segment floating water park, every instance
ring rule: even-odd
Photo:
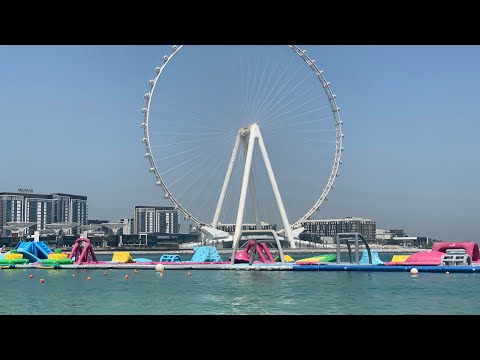
[[[163,271],[168,270],[234,270],[275,271],[332,271],[407,272],[414,274],[418,272],[469,273],[480,272],[480,254],[478,244],[474,242],[435,242],[431,250],[417,252],[410,255],[394,255],[389,263],[380,260],[378,252],[370,249],[363,236],[358,233],[346,233],[337,235],[336,252],[304,258],[296,260],[279,249],[278,254],[275,258],[266,242],[250,239],[243,248],[234,250],[234,256],[225,261],[214,246],[197,246],[192,249],[193,255],[187,261],[184,254],[162,254],[158,261],[147,258],[134,258],[128,251],[114,251],[110,261],[99,261],[89,239],[85,237],[79,237],[69,253],[63,252],[59,249],[52,250],[43,241],[21,241],[10,251],[0,254],[0,269],[23,269],[27,268],[48,269],[126,269]],[[340,261],[341,258],[348,258],[348,261]]]
[[[173,45],[169,54],[164,55],[162,65],[155,68],[155,73],[144,96],[143,118],[140,127],[143,131],[144,157],[148,162],[148,171],[155,177],[155,185],[163,191],[163,198],[172,204],[176,216],[181,215],[201,236],[201,246],[195,246],[189,259],[180,254],[164,254],[159,259],[135,258],[127,251],[115,251],[110,261],[99,260],[86,232],[77,238],[70,252],[50,248],[39,239],[38,230],[32,241],[20,241],[12,250],[0,254],[0,268],[77,269],[195,270],[307,271],[454,272],[474,273],[480,271],[479,246],[473,242],[442,242],[433,244],[433,249],[401,256],[396,254],[389,262],[380,260],[378,253],[370,248],[360,229],[335,229],[334,244],[337,252],[295,259],[287,251],[296,248],[305,225],[326,200],[339,174],[344,136],[336,96],[324,73],[306,51],[295,45],[275,47],[280,63],[269,69],[273,55],[261,46],[251,49],[254,54],[246,72],[254,77],[253,81],[221,77],[214,71],[212,75],[220,80],[217,103],[208,96],[211,110],[220,110],[218,116],[195,116],[195,127],[183,122],[191,116],[189,107],[179,106],[165,110],[169,91],[154,92],[161,87],[163,75],[184,52],[184,45]],[[229,104],[222,88],[226,84],[258,85],[261,89],[246,89],[243,100],[251,103],[243,116],[236,115],[236,106],[228,111],[223,106]],[[199,81],[209,79],[208,88],[214,88],[203,68],[184,76],[184,72],[201,63],[193,56],[183,70],[169,75],[182,74],[181,84],[194,83],[192,78],[200,74]],[[208,63],[214,59],[230,59],[234,65],[246,54],[236,46],[209,49],[213,52],[227,50],[226,56],[208,56]],[[203,94],[205,86],[187,86],[174,95],[184,96],[187,90],[203,89],[183,100],[196,98]],[[232,243],[231,255],[223,259],[215,245]],[[251,71],[250,66],[259,63],[261,54],[266,55],[262,75],[257,77],[257,70]],[[289,196],[285,204],[278,184],[288,184]],[[168,221],[172,233],[178,230],[172,216]],[[233,68],[227,75],[235,76],[245,74]],[[235,124],[220,123],[218,119],[235,120]],[[158,109],[153,101],[158,95],[161,100]],[[319,162],[328,153],[330,161]],[[220,132],[220,127],[225,127],[229,135]],[[315,194],[314,202],[309,201],[309,194]],[[287,207],[292,215],[292,222],[287,215]],[[307,168],[299,169],[301,163],[307,164]],[[267,145],[275,151],[268,153]],[[296,196],[301,191],[308,195]],[[285,79],[280,74],[290,74]],[[193,144],[203,144],[198,149]],[[268,77],[280,76],[277,80]]]

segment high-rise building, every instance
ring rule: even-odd
[[[53,213],[52,211],[53,218],[52,223],[75,223],[79,225],[86,225],[88,220],[88,216],[87,197],[83,196],[68,194],[58,193],[52,193],[53,201]]]
[[[134,222],[135,234],[147,233],[169,233],[171,234],[179,232],[179,227],[178,210],[176,210],[172,207],[152,206],[135,206],[134,213]]]
[[[52,195],[40,195],[38,196],[26,196],[24,201],[25,207],[25,222],[36,222],[36,230],[42,230],[46,229],[47,224],[51,223],[52,215]]]
[[[30,222],[37,223],[26,230],[26,235],[32,234],[36,230],[46,230],[48,224],[61,222],[72,223],[83,225],[87,224],[88,215],[87,206],[87,197],[83,196],[68,194],[36,194],[30,191],[28,192],[0,192],[0,232],[1,236],[9,236],[13,231],[6,226],[11,222]]]
[[[23,207],[24,199],[23,195],[14,193],[0,193],[0,226],[3,228],[9,222],[18,222],[23,221]]]

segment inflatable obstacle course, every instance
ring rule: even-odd
[[[120,252],[115,252],[113,253],[112,262],[127,263],[131,263],[135,262],[133,258],[131,256],[129,252],[122,251]]]
[[[42,241],[19,241],[13,250],[3,255],[3,259],[0,260],[0,265],[11,264],[22,264],[35,263],[39,262],[43,259],[47,259],[49,255],[54,252]]]
[[[293,262],[295,261],[290,255],[284,254],[284,261],[287,262]],[[280,256],[278,255],[279,256],[275,257],[274,261],[277,262],[281,262]]]
[[[195,247],[193,248],[194,254],[191,259],[192,262],[221,262],[223,261],[218,252],[215,246],[200,246],[199,247]]]
[[[244,249],[236,252],[234,259],[234,263],[251,263],[255,260],[254,258],[256,254],[257,259],[258,257],[257,261],[263,263],[275,263],[275,261],[265,242],[258,242],[258,243],[254,240],[249,240]],[[231,261],[231,257],[229,257],[229,261]]]
[[[52,254],[51,252],[48,256],[48,260],[49,259],[57,260],[64,259],[68,258],[68,255],[66,253],[62,253],[61,250],[57,249],[56,248]]]
[[[325,255],[321,255],[302,259],[296,261],[297,266],[298,265],[314,265],[318,264],[322,262],[335,262],[336,260],[336,254],[323,254]]]
[[[66,253],[62,253],[60,249],[55,249],[53,252],[48,254],[48,258],[46,259],[41,260],[42,266],[57,266],[63,264],[73,264],[73,259],[69,259],[67,254]]]
[[[211,263],[219,262],[223,262],[223,261],[218,252],[215,246],[197,246],[193,248],[194,253],[192,257],[188,262],[200,263],[213,262]],[[168,263],[168,262],[173,263],[184,262],[179,254],[165,254],[161,256],[159,261],[163,263],[163,262]]]
[[[379,256],[378,251],[373,249],[370,249],[370,252],[372,260],[372,264],[375,265],[380,265],[385,263],[379,258]],[[369,264],[368,250],[365,250],[362,252],[362,256],[359,263],[362,264]]]
[[[160,257],[160,262],[182,262],[182,260],[180,256],[176,254],[165,254]]]
[[[406,261],[406,259],[411,255],[393,255],[392,259],[391,260],[392,263],[402,263]]]
[[[4,259],[12,260],[17,259],[23,259],[23,254],[20,254],[15,251],[11,251],[10,253],[5,254]]]
[[[89,239],[80,237],[76,239],[75,243],[68,257],[70,259],[75,259],[74,264],[94,263],[98,263],[97,259],[92,246]]]
[[[47,259],[49,254],[53,252],[48,245],[47,245],[42,241],[20,241],[15,247],[16,252],[20,252],[29,253],[40,260]]]
[[[19,253],[16,252],[18,251],[12,250],[11,251],[5,254],[3,259],[0,259],[0,265],[3,266],[8,265],[25,264],[29,263],[29,260],[23,257],[23,254]]]

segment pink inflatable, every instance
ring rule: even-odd
[[[432,250],[414,253],[407,258],[404,262],[385,262],[386,265],[441,265],[441,257],[446,254],[447,250],[452,249],[463,249],[469,257],[471,262],[478,262],[480,257],[479,247],[476,242],[435,242],[432,246]]]
[[[256,253],[260,262],[265,263],[275,263],[274,259],[265,243],[258,243],[256,246]],[[237,251],[235,255],[235,263],[249,263],[252,249],[254,244],[254,240],[250,240],[247,244],[244,250]]]
[[[98,263],[92,246],[88,238],[77,238],[68,258],[70,259],[75,258],[74,264],[78,264],[89,263],[93,262]]]

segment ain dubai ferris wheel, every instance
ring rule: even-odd
[[[220,45],[206,46],[174,45],[163,57],[162,64],[156,67],[145,96],[146,104],[142,111],[144,117],[141,126],[144,131],[145,157],[149,162],[149,170],[154,176],[166,199],[198,228],[206,227],[215,229],[222,224],[235,224],[234,242],[238,241],[239,229],[251,225],[257,228],[272,226],[280,233],[284,233],[291,246],[295,247],[292,231],[302,228],[302,223],[321,207],[334,185],[341,162],[343,134],[339,108],[331,85],[314,59],[310,58],[306,51],[295,45],[234,46]]]

